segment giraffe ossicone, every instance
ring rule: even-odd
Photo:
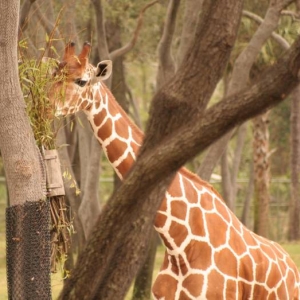
[[[251,299],[255,300],[274,299],[282,300],[287,299],[300,299],[300,281],[299,272],[295,264],[287,253],[276,243],[268,240],[255,234],[244,226],[228,208],[218,193],[212,186],[184,168],[180,168],[173,180],[157,213],[154,226],[164,242],[166,249],[163,265],[154,283],[152,291],[154,299],[174,300],[197,299]],[[87,116],[95,134],[110,162],[121,179],[125,176],[135,160],[138,151],[143,139],[143,134],[120,107],[109,90],[102,81],[111,74],[111,64],[107,61],[101,62],[95,67],[88,63],[88,55],[90,51],[90,45],[85,43],[81,53],[76,57],[74,44],[68,44],[65,50],[63,61],[57,69],[55,74],[64,73],[64,80],[53,85],[49,97],[63,115],[72,114],[83,110]],[[64,100],[59,99],[63,94]]]

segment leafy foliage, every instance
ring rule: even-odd
[[[57,81],[62,79],[60,78],[51,76],[52,70],[56,67],[56,63],[54,59],[46,60],[39,60],[27,58],[23,50],[27,48],[25,40],[19,43],[20,62],[19,67],[19,75],[21,87],[26,104],[26,110],[30,119],[30,123],[34,133],[35,139],[39,148],[54,149],[55,147],[55,133],[53,130],[53,121],[54,109],[48,98],[48,92],[50,85]]]

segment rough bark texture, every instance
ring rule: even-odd
[[[289,240],[296,240],[300,238],[300,227],[299,229],[300,222],[299,218],[300,214],[300,184],[299,180],[300,164],[300,105],[299,101],[300,97],[300,85],[293,91],[292,96],[291,121],[291,187],[290,212],[290,216],[289,229],[288,236]]]
[[[7,181],[11,205],[23,204],[27,201],[37,201],[45,197],[45,192],[43,188],[43,176],[41,160],[33,137],[28,118],[25,111],[25,103],[21,92],[18,78],[17,47],[17,28],[19,13],[19,1],[0,1],[0,9],[1,13],[0,24],[0,61],[2,76],[0,84],[0,140],[1,154],[3,158]]]

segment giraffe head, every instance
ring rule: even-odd
[[[112,62],[108,60],[99,62],[96,67],[88,63],[88,58],[91,47],[89,43],[84,43],[81,53],[77,56],[75,52],[75,43],[71,42],[66,46],[62,61],[58,63],[52,75],[57,79],[50,90],[49,97],[51,102],[55,105],[56,111],[56,115],[64,115],[73,114],[80,110],[87,110],[91,105],[94,98],[90,96],[93,94],[93,89],[99,87],[101,81],[106,79],[111,75],[112,69]]]

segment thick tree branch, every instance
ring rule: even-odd
[[[167,90],[170,96],[165,99],[154,98],[150,111],[150,118],[148,123],[148,127],[153,129],[144,140],[145,147],[151,147],[156,143],[159,136],[164,136],[176,129],[175,127],[186,122],[186,116],[191,113],[203,112],[214,90],[217,83],[223,74],[223,71],[226,65],[232,48],[235,42],[237,31],[240,21],[242,1],[237,1],[234,6],[230,2],[226,0],[221,5],[219,1],[205,1],[200,21],[197,25],[196,34],[185,59],[185,65],[176,74],[163,88]],[[200,74],[209,74],[209,79],[205,76],[200,76]],[[176,102],[175,95],[178,96],[179,102]],[[164,116],[158,118],[157,115]]]
[[[270,4],[265,16],[264,20],[259,27],[251,39],[248,45],[242,52],[237,59],[234,66],[232,74],[232,78],[229,87],[229,94],[235,93],[244,88],[247,83],[251,68],[254,63],[256,58],[260,51],[263,45],[277,27],[281,14],[282,9],[285,7],[284,3],[293,1],[284,1],[272,0]]]
[[[155,4],[158,3],[158,0],[154,0],[156,1],[153,1],[144,6],[141,10],[138,17],[136,28],[131,39],[127,44],[120,48],[115,50],[110,53],[110,59],[114,61],[117,58],[124,55],[130,51],[135,45],[137,41],[141,29],[143,24],[144,14],[148,8],[149,8]]]
[[[147,189],[146,194],[159,181],[170,173],[175,171],[188,160],[199,152],[204,150],[212,141],[220,137],[231,129],[249,119],[272,107],[285,99],[288,94],[296,87],[300,80],[299,76],[300,64],[300,37],[287,53],[276,64],[272,66],[260,77],[258,81],[249,88],[237,94],[230,96],[208,109],[199,123],[196,116],[171,136],[167,138],[158,146],[144,154],[137,162],[132,172],[128,177],[128,183],[133,177],[133,173],[140,171],[143,179],[140,183],[141,190]],[[156,94],[156,98],[161,98],[163,92]],[[147,168],[146,172],[142,171]],[[156,169],[164,170],[163,172]]]

